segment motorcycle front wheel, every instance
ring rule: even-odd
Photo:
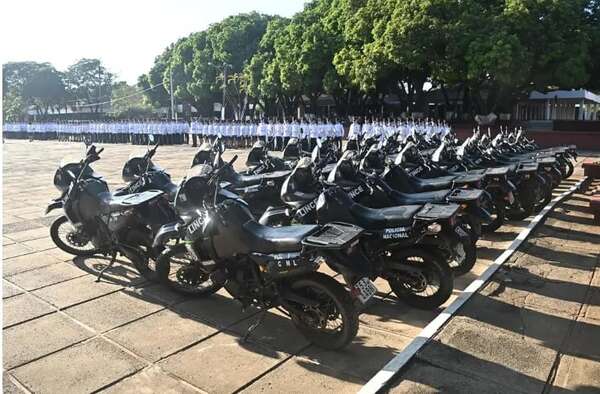
[[[51,238],[58,248],[70,254],[78,256],[91,256],[100,252],[98,251],[91,241],[91,237],[86,234],[82,231],[77,229],[71,224],[66,216],[60,216],[50,225],[50,234]]]
[[[224,284],[213,280],[208,272],[204,270],[199,262],[195,260],[183,245],[178,245],[174,247],[166,249],[158,258],[156,262],[156,274],[158,281],[176,292],[188,295],[197,296],[206,296],[217,292]]]
[[[429,310],[434,309],[446,302],[452,293],[454,282],[453,273],[447,264],[436,255],[419,249],[405,250],[394,253],[387,258],[385,274],[392,290],[400,300],[416,308]]]
[[[311,301],[310,305],[303,304],[295,297],[286,301],[288,305],[282,306],[289,312],[293,323],[303,336],[312,343],[320,347],[333,350],[343,348],[355,338],[359,326],[358,316],[352,298],[342,285],[334,279],[322,273],[313,272],[307,275],[303,275],[287,282],[294,294]]]

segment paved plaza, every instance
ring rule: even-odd
[[[60,210],[43,215],[48,201],[59,194],[52,184],[53,174],[63,156],[81,157],[85,146],[77,143],[9,141],[3,145],[3,298],[4,392],[67,393],[92,392],[170,393],[191,392],[356,392],[426,326],[441,311],[419,311],[397,301],[384,281],[376,281],[379,291],[374,302],[362,312],[360,330],[352,345],[341,351],[326,351],[309,345],[286,318],[272,310],[246,343],[240,339],[256,318],[256,310],[241,311],[240,305],[223,290],[208,298],[188,299],[142,279],[126,260],[108,270],[102,283],[94,283],[97,272],[109,261],[106,257],[74,258],[56,248],[49,236],[49,226]],[[585,195],[575,194],[551,212],[546,222],[509,261],[480,294],[475,295],[460,312],[416,358],[391,389],[396,392],[446,391],[443,387],[457,387],[459,392],[507,391],[541,392],[550,387],[599,389],[600,363],[600,285],[598,227],[592,225]],[[506,249],[529,221],[510,222],[478,242],[478,261],[471,272],[455,280],[455,291],[449,303]],[[122,185],[121,168],[132,151],[145,149],[139,146],[105,144],[102,159],[92,165],[107,180],[112,190]],[[178,182],[191,163],[196,149],[189,146],[160,146],[154,160]],[[226,151],[225,160],[235,153],[241,154],[235,166],[242,169],[247,155],[240,151]],[[583,175],[579,167],[572,178],[556,191],[563,192]],[[565,340],[577,336],[576,343]]]

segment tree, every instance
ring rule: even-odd
[[[152,107],[145,101],[143,96],[138,87],[129,85],[125,81],[114,83],[112,88],[111,111],[116,118],[126,119],[135,118],[144,118],[152,115]]]
[[[100,103],[109,101],[111,95],[113,75],[104,67],[99,59],[82,59],[69,67],[65,74],[65,78],[68,90],[76,100],[75,106],[89,108],[94,112],[99,112],[102,107]]]
[[[47,115],[50,109],[54,108],[58,110],[63,106],[66,100],[66,91],[62,73],[58,72],[53,66],[47,64],[39,68],[24,81],[22,89],[22,96],[27,103],[35,106],[38,115]]]

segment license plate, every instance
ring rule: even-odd
[[[369,278],[364,277],[354,284],[353,288],[354,290],[353,292],[362,304],[364,304],[376,294],[377,290],[376,286],[373,283]]]

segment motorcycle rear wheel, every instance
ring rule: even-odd
[[[286,308],[290,314],[293,323],[303,336],[312,343],[322,348],[334,350],[342,348],[351,342],[356,336],[359,324],[358,315],[351,297],[340,282],[322,273],[315,272],[300,276],[288,282],[295,293],[307,298],[316,300],[320,303],[317,307],[300,304],[294,301],[287,301],[294,304],[294,308]]]
[[[50,234],[51,238],[58,248],[70,254],[77,256],[91,256],[100,252],[92,243],[89,236],[80,231],[76,231],[66,216],[60,216],[50,225]],[[66,238],[63,241],[62,237]]]
[[[409,283],[405,280],[399,278],[406,275],[403,271],[399,270],[395,271],[391,265],[387,267],[388,282],[392,290],[400,300],[413,307],[420,309],[431,310],[436,308],[443,304],[449,298],[452,293],[454,282],[454,277],[451,269],[441,258],[436,255],[420,249],[414,249],[410,250],[404,250],[393,254],[390,258],[394,265],[399,264],[407,265],[420,271],[419,275],[414,277],[413,283]],[[394,274],[397,278],[391,278]]]

